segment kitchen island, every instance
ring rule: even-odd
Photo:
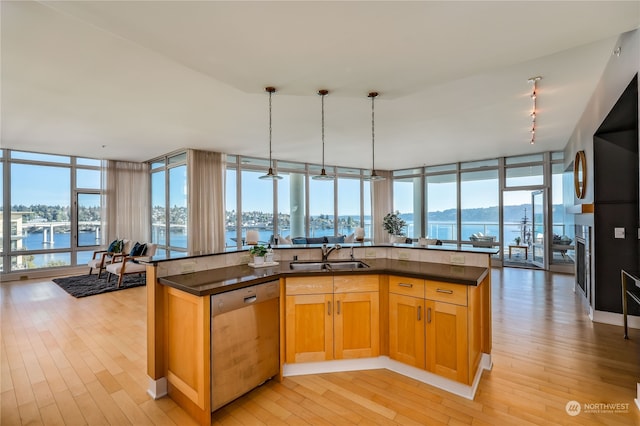
[[[311,248],[277,252],[279,264],[255,269],[245,264],[246,255],[237,252],[234,258],[191,257],[178,260],[151,262],[147,270],[148,311],[148,374],[150,378],[149,393],[156,398],[167,394],[202,424],[211,423],[211,298],[219,294],[274,281],[279,282],[279,372],[275,378],[279,380],[291,375],[376,368],[386,368],[471,399],[474,395],[483,370],[491,367],[490,251],[442,251],[405,247],[375,247],[376,258],[370,258],[373,248],[362,249],[356,257],[367,265],[363,268],[332,270],[300,270],[291,268],[292,252],[306,259],[314,259],[318,252]],[[175,273],[169,262],[180,262],[179,273]],[[453,259],[457,264],[444,263]]]

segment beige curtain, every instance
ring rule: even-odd
[[[188,252],[192,254],[221,252],[225,251],[225,190],[226,158],[225,154],[189,149],[187,155],[188,183]]]
[[[102,201],[103,239],[107,244],[115,238],[128,239],[133,241],[150,242],[150,186],[149,165],[145,163],[140,163],[106,160],[102,164],[103,171],[102,175],[104,192]]]
[[[383,228],[382,223],[384,216],[391,211],[392,207],[391,190],[392,184],[391,173],[387,171],[378,171],[376,172],[387,179],[383,181],[377,181],[371,182],[372,192],[372,228],[374,234],[372,240],[375,243],[382,243],[389,242],[389,237],[387,231]]]

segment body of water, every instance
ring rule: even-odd
[[[22,248],[28,250],[70,249],[71,233],[54,233],[53,244],[49,242],[43,242],[43,233],[31,233],[22,238]],[[499,223],[466,223],[462,225],[460,240],[468,240],[471,235],[480,232],[486,235],[499,236]],[[447,222],[429,223],[427,237],[445,240],[457,240],[455,223]],[[33,255],[33,267],[43,267],[53,264],[57,265],[61,264],[66,265],[71,265],[70,253],[49,253]],[[522,237],[522,225],[518,223],[504,224],[504,238],[507,243],[512,242],[518,236]],[[101,246],[102,242],[96,236],[95,232],[79,232],[79,246],[84,247]],[[171,246],[187,248],[187,235],[180,233],[171,233]],[[84,252],[77,252],[77,265],[85,264],[92,258],[92,249]],[[274,232],[269,229],[259,229],[259,240],[268,244]],[[311,236],[315,237],[328,236],[333,236],[334,232],[332,228],[326,229],[314,229]],[[234,230],[225,232],[226,246],[235,246],[236,231]],[[406,233],[410,236],[414,236],[414,224],[409,220]],[[165,234],[158,234],[155,239],[159,244],[166,244]],[[355,228],[346,227],[340,231],[346,235],[354,232]],[[370,224],[366,222],[365,227],[367,239],[371,235]],[[278,232],[285,237],[290,235],[290,229],[282,229]],[[564,235],[563,228],[554,226],[554,233]],[[254,229],[250,227],[243,229],[242,235],[246,234],[246,229]],[[531,230],[530,224],[527,229]]]

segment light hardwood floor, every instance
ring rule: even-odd
[[[213,414],[214,423],[225,425],[296,424],[340,425],[345,424],[428,424],[469,425],[585,424],[640,425],[640,413],[633,401],[640,376],[640,330],[630,330],[631,340],[623,340],[621,327],[591,323],[572,288],[573,277],[530,270],[506,268],[493,270],[493,370],[484,374],[475,401],[466,400],[385,370],[354,372],[285,378],[282,383],[271,381]],[[22,424],[65,425],[192,425],[193,421],[169,399],[151,400],[146,393],[145,356],[145,291],[143,287],[75,300],[47,279],[1,284],[1,407],[0,424],[9,426]],[[628,403],[628,409],[620,413],[581,413],[574,417],[568,415],[564,407],[571,399],[583,404]]]

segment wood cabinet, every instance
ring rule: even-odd
[[[409,365],[423,369],[425,368],[425,323],[424,280],[397,276],[389,276],[389,357]]]
[[[379,319],[380,315],[379,306],[379,287],[377,275],[359,275],[357,276],[335,276],[334,281],[334,301],[335,305],[334,326],[334,351],[335,359],[344,359],[370,357],[377,357],[380,352],[379,344],[380,340]]]
[[[473,378],[480,359],[480,299],[477,287],[443,282],[395,276],[389,276],[389,354],[391,358],[409,365],[424,369],[433,373],[468,385]],[[472,291],[473,311],[467,306]]]
[[[321,361],[333,360],[333,319],[332,315],[333,307],[333,277],[293,277],[286,280],[286,314],[285,319],[286,325],[285,329],[286,339],[286,363]]]
[[[480,358],[480,351],[481,335],[480,331],[481,319],[479,315],[480,311],[480,295],[478,287],[435,281],[425,280],[426,311],[426,370],[442,376],[466,384],[470,384],[474,377]]]
[[[353,276],[321,277],[292,277],[286,279],[286,309],[285,330],[286,340],[285,344],[286,362],[293,363],[365,357],[374,357],[379,355],[379,300],[377,275],[358,275]]]

